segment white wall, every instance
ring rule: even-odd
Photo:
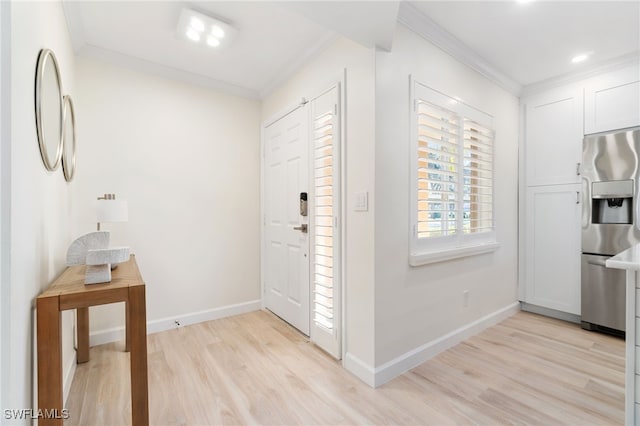
[[[344,221],[345,255],[345,308],[347,328],[343,330],[347,355],[369,367],[373,366],[374,340],[374,314],[373,310],[374,294],[373,258],[374,254],[373,235],[373,212],[354,212],[352,202],[354,192],[369,191],[369,202],[373,204],[374,186],[374,107],[375,103],[374,80],[374,52],[344,38],[340,38],[310,61],[295,75],[262,101],[262,121],[269,119],[300,102],[301,97],[311,98],[341,79],[346,68],[346,136],[343,142],[345,155],[343,159],[346,163],[346,174],[343,178],[346,190],[346,217]]]
[[[78,163],[77,174],[79,219],[74,228],[74,237],[96,229],[94,206],[97,195],[112,193],[129,202],[129,222],[104,224],[101,228],[111,230],[112,245],[126,245],[131,247],[146,283],[147,318],[151,323],[172,324],[175,317],[189,323],[188,314],[205,311],[205,317],[215,309],[259,300],[259,145],[260,111],[258,102],[83,58],[77,58],[77,83],[76,116],[78,127]],[[105,330],[124,326],[124,310],[122,304],[90,308],[92,341],[109,340],[110,335],[96,340]]]
[[[131,246],[147,284],[147,317],[153,324],[239,304],[251,304],[259,299],[259,211],[260,123],[330,86],[346,74],[345,201],[345,336],[346,356],[371,373],[374,368],[516,301],[517,269],[517,99],[400,25],[392,53],[375,52],[341,37],[260,103],[87,59],[73,58],[60,3],[13,3],[12,8],[12,141],[11,207],[12,217],[11,308],[10,407],[30,407],[31,302],[64,267],[64,256],[71,239],[95,229],[93,206],[96,196],[110,191],[129,201],[130,218],[128,223],[103,225],[112,231],[112,243]],[[408,265],[409,177],[409,73],[426,84],[496,116],[496,224],[500,249],[495,253],[415,268]],[[52,47],[60,62],[65,92],[74,95],[78,138],[78,167],[73,184],[65,184],[61,171],[46,173],[39,157],[33,113],[33,76],[38,49]],[[91,308],[91,329],[94,336],[124,325],[122,305]],[[352,201],[356,192],[369,191],[369,212],[354,212]],[[69,319],[65,317],[65,363],[69,362]],[[470,290],[469,308],[463,308],[462,290]]]
[[[11,7],[11,171],[10,179],[11,205],[10,320],[10,352],[9,367],[10,371],[9,388],[11,392],[5,399],[7,406],[2,408],[27,408],[32,406],[32,308],[35,298],[64,268],[66,251],[72,237],[73,185],[65,182],[61,169],[55,172],[46,172],[40,157],[36,133],[34,113],[34,78],[38,52],[43,48],[51,48],[55,53],[59,63],[64,93],[75,95],[74,78],[74,57],[62,9],[61,2],[12,2]],[[63,314],[63,351],[64,375],[73,365],[73,352],[71,338],[71,311]]]
[[[391,53],[380,52],[376,53],[376,140],[375,179],[376,183],[375,206],[375,365],[379,366],[515,302],[517,289],[518,99],[454,59],[403,26],[399,24]],[[495,217],[498,241],[502,246],[493,253],[417,267],[410,267],[408,259],[409,250],[410,126],[409,74],[419,81],[450,96],[457,96],[467,103],[494,116],[495,134]],[[463,290],[469,290],[469,307],[463,307]]]

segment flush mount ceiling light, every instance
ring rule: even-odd
[[[227,23],[220,20],[188,8],[183,8],[178,22],[177,33],[178,37],[193,43],[218,49],[230,44],[238,31]]]
[[[586,52],[575,56],[571,59],[571,62],[575,64],[575,63],[579,63],[584,61],[589,58],[589,56],[593,53],[591,52]]]

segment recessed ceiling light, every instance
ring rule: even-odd
[[[211,29],[211,34],[216,38],[223,38],[225,35],[225,33],[223,29],[216,25],[213,25]]]
[[[532,2],[534,0],[516,0],[516,2],[520,4],[524,4]]]
[[[196,30],[192,28],[188,28],[186,32],[186,36],[191,40],[196,42],[200,41],[200,35]]]
[[[584,53],[577,55],[571,59],[571,62],[574,63],[579,63],[585,61],[589,57],[591,53],[589,52],[585,53]]]
[[[205,28],[203,21],[196,17],[191,17],[190,24],[190,26],[194,29],[199,32],[203,32]]]
[[[230,44],[237,32],[237,29],[220,19],[212,17],[194,10],[187,8],[183,8],[181,12],[176,33],[177,37],[206,47],[214,47],[218,49]]]

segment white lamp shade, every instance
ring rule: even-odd
[[[97,222],[103,223],[114,222],[128,222],[128,204],[126,200],[106,200],[97,200],[96,209]]]

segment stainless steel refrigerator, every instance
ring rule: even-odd
[[[581,310],[582,328],[621,334],[625,331],[625,274],[622,270],[606,268],[605,261],[610,257],[640,242],[639,212],[638,208],[640,168],[640,128],[632,128],[604,134],[604,133],[585,136],[583,143],[582,174],[583,198],[582,225]]]

